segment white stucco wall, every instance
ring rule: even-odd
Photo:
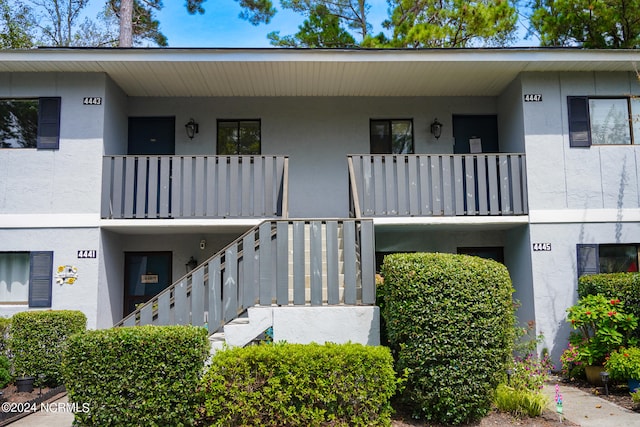
[[[101,177],[103,118],[103,106],[83,106],[83,96],[103,97],[105,76],[101,74],[84,74],[0,73],[0,98],[61,96],[60,148],[56,150],[14,149],[0,149],[0,214],[67,213],[92,213],[99,212]]]
[[[542,93],[543,102],[524,103],[529,192],[529,204],[531,211],[569,209],[579,211],[587,209],[634,209],[640,206],[638,168],[640,157],[640,146],[592,146],[588,148],[569,148],[567,105],[567,96],[626,96],[640,94],[640,89],[635,75],[631,73],[529,73],[522,76],[524,93]]]
[[[589,73],[527,73],[522,75],[523,93],[542,94],[543,102],[523,103],[530,215],[530,243],[551,243],[551,251],[530,251],[537,332],[544,334],[544,341],[540,346],[548,348],[556,363],[566,346],[570,328],[566,321],[566,309],[577,301],[576,245],[587,243],[640,243],[640,198],[639,173],[640,147],[636,145],[594,146],[587,148],[573,148],[569,146],[567,103],[567,96],[599,96],[610,97],[636,95],[640,92],[635,73]]]
[[[496,98],[486,97],[467,98],[457,97],[426,98],[422,97],[370,97],[348,98],[323,97],[317,98],[293,97],[265,98],[132,98],[129,104],[129,116],[176,116],[176,154],[216,154],[216,119],[261,119],[262,154],[289,155],[290,217],[348,217],[348,182],[347,155],[370,153],[369,119],[413,119],[415,149],[416,153],[453,153],[451,114],[496,114]],[[191,141],[186,136],[183,125],[192,117],[200,124],[199,134]],[[430,124],[436,117],[445,125],[440,139],[436,140],[430,132]]]
[[[366,345],[380,345],[380,318],[378,307],[360,307],[348,306],[340,307],[281,307],[273,309],[273,335],[274,342],[285,341],[291,343],[308,344],[314,342],[320,344],[327,342],[342,344],[350,342]]]
[[[127,106],[128,98],[124,93],[109,77],[105,77],[104,123],[104,132],[103,139],[104,143],[103,150],[105,155],[125,154],[127,152],[128,138],[128,110]]]
[[[0,229],[0,252],[54,251],[53,268],[54,272],[58,266],[71,265],[78,268],[78,280],[72,285],[65,284],[61,285],[56,284],[54,278],[52,286],[52,304],[51,309],[66,309],[81,310],[87,317],[87,326],[95,329],[97,322],[98,287],[98,259],[77,259],[77,250],[90,250],[97,249],[99,234],[98,228],[53,228],[33,229]],[[28,310],[28,305],[0,305],[0,316],[8,317],[17,312]]]
[[[535,224],[530,225],[532,242],[551,243],[551,251],[531,252],[535,294],[535,309],[538,331],[544,335],[543,347],[547,347],[556,361],[568,343],[567,339],[571,329],[566,320],[566,309],[577,302],[577,260],[576,245],[591,243],[603,244],[612,243],[640,243],[640,222],[616,222],[612,221],[605,223],[569,223]]]

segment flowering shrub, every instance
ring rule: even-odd
[[[635,345],[638,341],[630,335],[638,325],[637,319],[634,315],[625,313],[624,303],[617,299],[609,299],[601,295],[589,295],[580,299],[577,304],[569,308],[567,318],[571,325],[577,332],[572,333],[570,337],[570,343],[578,347],[578,360],[591,365],[599,365],[603,364],[607,355],[612,351],[624,345]]]
[[[543,386],[549,375],[549,371],[554,368],[548,355],[539,358],[535,355],[531,353],[524,358],[518,357],[514,357],[513,365],[508,380],[508,385],[500,384],[496,391],[494,402],[499,410],[504,412],[508,412],[516,416],[527,415],[533,417],[540,416],[547,403],[547,397],[542,391]]]
[[[516,389],[525,389],[534,391],[542,389],[546,380],[548,379],[549,373],[554,367],[550,358],[546,355],[540,358],[533,354],[530,354],[523,358],[517,357],[514,358],[514,364],[510,380],[510,386]]]
[[[560,358],[561,364],[562,364],[561,373],[563,377],[570,379],[583,376],[584,372],[584,365],[579,359],[579,351],[578,347],[572,344],[569,344],[568,348],[563,352]]]
[[[630,347],[626,348],[622,347],[616,351],[612,352],[604,365],[611,378],[620,380],[635,379],[640,379],[640,348],[636,347]]]

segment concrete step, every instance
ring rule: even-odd
[[[240,347],[247,345],[267,329],[273,325],[273,310],[268,307],[250,307],[244,316],[232,320],[223,326],[223,332],[219,332],[212,334],[209,338],[211,345],[211,355],[225,346]]]

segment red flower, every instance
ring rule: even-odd
[[[615,315],[618,314],[614,311],[610,311],[609,313],[608,311],[608,316],[610,317]]]
[[[624,358],[625,357],[629,357],[629,354],[627,353],[623,353]]]
[[[611,305],[615,305],[619,303],[621,301],[618,299],[613,299],[610,301]]]
[[[591,312],[590,311],[586,311],[585,314],[587,315],[591,315]]]

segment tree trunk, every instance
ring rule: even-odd
[[[119,47],[132,47],[132,25],[133,3],[134,0],[121,0],[120,15],[120,26],[119,43]]]

